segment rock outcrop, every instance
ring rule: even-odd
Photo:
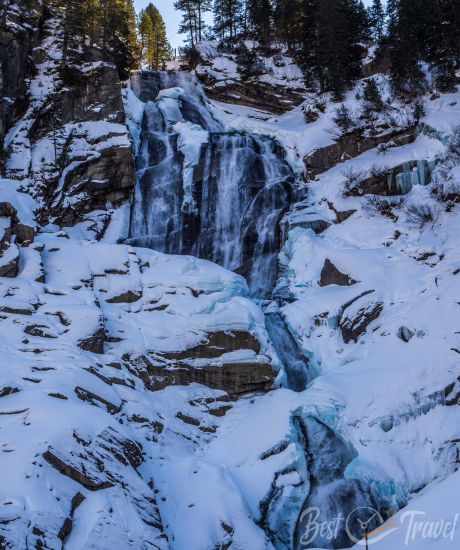
[[[126,126],[121,93],[121,85],[116,67],[102,52],[95,48],[84,47],[78,50],[65,50],[63,35],[65,8],[64,2],[33,2],[27,7],[12,3],[7,10],[7,25],[0,40],[11,42],[11,49],[0,48],[9,57],[3,62],[2,117],[5,150],[4,169],[6,176],[19,181],[40,203],[39,216],[42,222],[51,221],[64,225],[73,225],[82,219],[88,212],[110,208],[128,200],[134,187],[134,165],[129,134]]]
[[[326,147],[315,150],[307,155],[304,159],[306,174],[309,179],[313,179],[320,174],[330,169],[340,163],[355,157],[382,144],[392,142],[394,147],[398,147],[404,145],[412,143],[416,137],[416,128],[409,128],[404,130],[388,131],[379,135],[366,137],[359,130],[342,136],[334,143]]]
[[[208,96],[218,101],[250,107],[268,114],[282,114],[304,102],[305,84],[302,72],[284,49],[267,50],[253,46],[249,49],[244,45],[233,51],[218,51],[214,43],[204,43],[197,45],[198,63],[195,69],[195,73],[202,83]]]
[[[39,39],[39,28],[46,9],[43,3],[36,1],[25,7],[15,3],[7,2],[2,7],[2,12],[0,16],[0,149],[2,149],[4,135],[14,122],[25,112],[27,103],[27,89],[26,78],[30,77],[32,52]],[[0,158],[0,162],[5,159]]]

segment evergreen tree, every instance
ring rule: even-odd
[[[332,91],[337,99],[341,98],[346,88],[360,76],[363,51],[361,43],[365,35],[366,28],[362,15],[361,3],[356,0],[322,0],[318,5],[318,17],[316,31],[317,40],[315,56],[316,70],[322,91]]]
[[[205,16],[206,12],[210,11],[212,0],[176,0],[174,4],[175,9],[182,12],[182,20],[178,31],[187,35],[189,45],[193,48],[197,43],[203,39],[206,27],[205,22]]]
[[[272,5],[270,0],[247,0],[246,6],[247,22],[247,26],[252,36],[262,44],[267,44],[272,37],[271,33],[272,27]]]
[[[64,16],[64,32],[63,41],[64,59],[66,63],[71,64],[73,57],[77,58],[86,47],[100,49],[105,59],[115,63],[122,79],[126,79],[129,75],[129,71],[137,66],[139,52],[137,39],[136,18],[132,0],[69,0],[65,3]],[[64,71],[69,76],[71,71],[68,66]]]
[[[242,0],[214,0],[213,10],[214,18],[214,32],[221,42],[228,42],[229,44],[233,44],[236,38],[240,35],[245,17],[244,18],[245,9]]]
[[[380,91],[377,83],[374,78],[369,78],[365,83],[363,95],[363,98],[366,103],[366,110],[381,111],[384,105]]]
[[[429,43],[429,49],[427,53],[428,60],[436,66],[436,82],[439,89],[444,92],[455,90],[456,78],[456,71],[459,65],[460,49],[460,5],[458,1],[452,0],[438,0],[433,16],[433,23],[430,34]]]
[[[275,24],[274,23],[275,34],[278,39],[287,45],[289,49],[294,50],[298,49],[303,40],[303,30],[306,28],[304,24],[304,13],[310,13],[314,14],[315,10],[311,11],[303,4],[308,4],[308,0],[276,0],[273,8]]]
[[[433,25],[432,16],[432,0],[389,0],[390,20],[388,41],[390,46],[391,64],[391,74],[394,88],[397,93],[416,94],[423,90],[424,78],[420,63],[425,58],[429,48],[431,30]]]
[[[170,57],[170,47],[167,39],[165,23],[158,9],[151,3],[139,14],[139,34],[141,38],[142,50],[142,59],[149,67],[157,70],[163,67]]]
[[[385,28],[385,10],[382,3],[382,0],[373,0],[373,2],[369,9],[368,16],[369,20],[369,24],[373,39],[380,44],[384,36]]]

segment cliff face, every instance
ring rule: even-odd
[[[134,185],[134,167],[128,132],[125,125],[120,82],[116,68],[100,50],[86,46],[78,49],[69,48],[64,35],[65,2],[54,1],[42,2],[37,0],[27,5],[10,3],[4,9],[1,39],[8,47],[2,47],[2,130],[4,145],[4,172],[7,177],[21,182],[21,187],[28,190],[39,203],[41,222],[46,220],[72,226],[94,210],[104,210],[128,200]],[[71,28],[66,30],[67,34],[73,33]]]
[[[5,2],[2,8],[0,26],[0,143],[2,143],[5,133],[15,120],[24,113],[27,101],[26,96],[27,91],[26,78],[30,75],[32,67],[30,57],[39,37],[39,27],[44,16],[45,10],[41,2],[36,1],[27,9],[22,9],[19,4],[13,4],[9,2]]]

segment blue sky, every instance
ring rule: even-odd
[[[154,5],[157,7],[162,14],[166,24],[168,33],[168,39],[173,47],[177,47],[183,45],[183,35],[179,35],[177,31],[180,22],[181,16],[174,8],[174,0],[153,0]],[[147,6],[150,0],[135,0],[135,5],[138,12]],[[370,5],[373,0],[364,0],[365,5]]]

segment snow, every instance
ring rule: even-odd
[[[0,383],[0,468],[7,473],[0,490],[0,521],[3,532],[18,550],[31,546],[35,527],[45,532],[49,549],[63,545],[57,534],[71,513],[72,499],[80,492],[85,498],[73,513],[73,529],[65,544],[69,550],[147,548],[200,550],[228,545],[245,550],[271,550],[276,547],[267,530],[288,531],[310,493],[308,449],[295,427],[294,418],[317,418],[355,451],[343,478],[375,484],[390,499],[410,503],[385,525],[379,548],[449,549],[458,546],[458,413],[455,401],[458,389],[460,261],[458,204],[448,203],[433,191],[456,192],[460,178],[459,161],[448,150],[450,138],[460,123],[459,92],[427,100],[424,124],[413,143],[382,152],[374,149],[340,163],[309,182],[302,181],[305,155],[334,143],[339,134],[333,119],[338,106],[324,96],[325,108],[315,122],[306,122],[303,111],[318,99],[306,93],[304,104],[279,117],[252,108],[212,102],[212,110],[191,81],[169,74],[171,86],[161,91],[157,102],[170,132],[176,134],[184,165],[184,210],[193,212],[192,179],[204,143],[213,131],[236,129],[275,137],[285,148],[303,194],[285,218],[276,303],[251,300],[245,279],[213,263],[188,256],[175,256],[118,243],[129,235],[130,205],[91,212],[76,227],[40,226],[34,215],[41,205],[22,190],[55,161],[51,134],[31,144],[25,136],[33,121],[31,110],[19,121],[6,138],[11,150],[7,166],[11,179],[0,179],[0,202],[12,203],[20,222],[38,230],[34,244],[24,247],[12,243],[2,255],[2,265],[19,256],[19,276],[0,278],[0,355],[3,368]],[[271,391],[239,397],[197,383],[151,388],[148,379],[156,369],[168,376],[181,366],[174,354],[205,344],[210,333],[243,331],[256,337],[261,351],[241,347],[218,357],[190,357],[187,365],[196,369],[243,363],[280,365],[266,331],[264,312],[279,312],[296,342],[319,368],[304,392],[284,388],[282,372]],[[109,147],[139,148],[145,106],[128,87],[124,92],[127,125],[106,121],[72,122],[62,127],[62,140],[72,136],[68,164],[54,201],[65,198],[64,175]],[[376,168],[389,170],[411,161],[428,161],[435,165],[433,182],[413,186],[404,197],[349,197],[344,192],[347,172],[369,176]],[[60,60],[60,41],[50,35],[50,57],[31,84],[34,108],[40,108],[54,89],[52,74]],[[260,81],[293,88],[301,86],[301,74],[285,51],[277,58],[264,59],[266,70]],[[234,57],[220,54],[213,43],[201,43],[199,52],[212,65],[205,70],[221,83],[240,78]],[[434,539],[422,534],[408,540],[412,512],[427,525],[440,519],[456,528]],[[343,319],[354,320],[377,305],[382,308],[355,340],[345,343],[341,329]],[[94,490],[57,470],[46,458],[47,450],[104,487]],[[326,259],[356,282],[350,286],[319,285]],[[179,107],[183,98],[197,100],[210,127],[205,129],[185,119]],[[397,126],[407,126],[412,114],[396,102],[387,112]],[[345,97],[344,104],[356,115],[363,102],[355,98],[361,83]],[[319,219],[331,224],[322,234],[315,234],[306,224]],[[105,341],[98,354],[87,347],[102,332]],[[125,449],[136,447],[142,460],[137,465]],[[377,79],[387,100],[388,80],[381,74]],[[11,219],[1,218],[0,229],[10,228]],[[48,29],[54,34],[59,22],[51,18]],[[338,220],[337,212],[352,212],[348,219]],[[83,71],[96,70],[99,64],[85,65]],[[406,342],[401,337],[401,328],[412,337]],[[316,456],[319,464],[327,464],[327,457]]]
[[[178,133],[179,137],[178,144],[178,148],[184,156],[183,180],[184,198],[182,208],[183,212],[192,213],[197,210],[193,197],[193,185],[194,169],[199,163],[202,145],[208,142],[209,133],[199,125],[182,122],[179,122],[174,125],[174,131]]]
[[[396,548],[417,548],[417,550],[450,550],[456,547],[460,538],[460,517],[457,506],[460,475],[457,473],[447,479],[435,484],[414,499],[408,507],[402,510],[381,527],[375,535],[375,539],[382,550],[392,550]],[[354,548],[363,548],[363,541]],[[374,537],[369,537],[371,544]]]

